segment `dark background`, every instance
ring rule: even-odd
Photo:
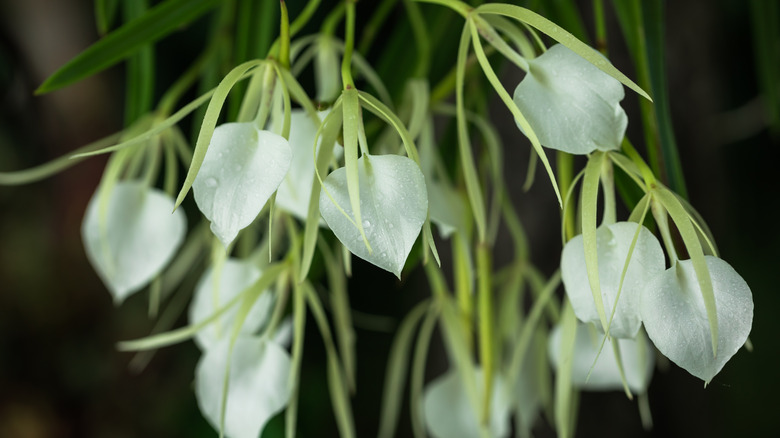
[[[643,433],[635,405],[619,393],[582,394],[578,436],[711,436],[769,436],[780,431],[778,392],[779,303],[776,282],[780,244],[776,150],[780,142],[770,134],[758,90],[748,3],[737,0],[687,0],[666,2],[667,68],[672,117],[691,202],[710,224],[724,258],[745,278],[754,293],[755,313],[752,336],[754,352],[740,351],[705,390],[701,381],[673,365],[657,371],[649,391],[655,431]],[[147,318],[145,294],[137,294],[117,309],[85,258],[80,239],[80,224],[85,207],[101,175],[105,160],[97,157],[42,182],[16,187],[0,187],[0,438],[75,437],[191,437],[216,435],[197,410],[192,384],[198,349],[190,342],[160,350],[144,372],[135,375],[126,368],[132,354],[115,351],[115,342],[147,334],[152,324]],[[0,170],[16,170],[42,163],[122,128],[122,68],[118,67],[50,95],[33,98],[32,91],[52,72],[97,39],[90,2],[81,0],[2,1],[0,11]],[[498,126],[505,126],[505,173],[532,242],[533,259],[548,273],[554,269],[560,253],[557,206],[549,188],[541,178],[529,194],[522,191],[528,148],[506,139],[518,137],[513,121],[499,103],[490,109]],[[411,273],[400,285],[393,276],[356,261],[349,294],[355,309],[399,318],[428,291],[419,272]],[[384,369],[392,335],[358,329],[358,392],[353,404],[359,436],[375,436]],[[300,436],[336,436],[325,379],[324,360],[319,334],[309,329],[306,343],[299,420]],[[611,60],[630,77],[635,77],[614,21],[608,13]],[[185,36],[159,48],[170,57],[160,65],[190,62]],[[636,96],[627,91],[630,139],[641,139]],[[427,376],[433,378],[446,368],[441,347],[433,346]],[[504,83],[516,83],[521,76],[507,68]],[[279,417],[266,429],[265,437],[282,427]],[[399,435],[409,433],[407,413]],[[550,430],[541,422],[537,431],[546,436]],[[498,246],[496,260],[509,249]],[[589,1],[581,6],[587,18]]]

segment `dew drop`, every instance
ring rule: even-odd
[[[218,183],[216,179],[212,177],[208,178],[207,178],[205,182],[205,185],[210,188],[215,188],[218,184]]]
[[[366,228],[370,227],[371,225],[370,221],[366,220],[364,220],[363,223],[363,227]]]

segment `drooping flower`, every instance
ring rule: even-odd
[[[527,120],[543,146],[573,154],[587,154],[596,150],[609,151],[619,148],[627,126],[627,117],[619,102],[625,97],[621,83],[563,45],[557,44],[538,57],[529,61],[529,71],[515,90],[514,101]]]
[[[400,273],[427,216],[428,206],[424,177],[417,164],[409,158],[396,155],[365,155],[358,159],[358,179],[360,183],[360,208],[363,228],[372,251],[367,248],[357,227],[347,216],[353,217],[347,186],[346,168],[335,169],[323,182],[323,189],[320,195],[320,211],[327,224],[342,243],[355,255],[400,277]]]
[[[192,302],[189,309],[189,319],[192,324],[198,323],[210,317],[253,284],[261,275],[261,270],[249,262],[233,259],[227,259],[216,271],[213,267],[206,270],[197,285]],[[233,331],[235,319],[241,305],[240,303],[233,306],[216,321],[196,333],[195,340],[199,347],[203,350],[210,348],[223,338],[229,338]],[[254,334],[269,319],[273,298],[270,291],[262,292],[247,315],[240,329],[240,334],[247,335]]]
[[[314,142],[317,131],[317,125],[304,110],[296,109],[291,112],[289,144],[291,148],[292,157],[290,169],[278,189],[276,200],[276,205],[302,220],[306,220],[312,188],[315,176],[314,161]],[[317,113],[321,121],[329,112],[328,110]],[[321,137],[316,147],[318,152],[322,142]],[[337,145],[330,145],[332,149]]]
[[[708,383],[715,376],[746,341],[752,326],[753,314],[752,294],[748,285],[736,271],[722,259],[711,256],[705,256],[711,279],[716,302],[718,331],[717,355],[713,353],[710,327],[700,287],[691,260],[683,260],[658,275],[642,289],[640,306],[641,314],[648,335],[660,352],[679,366]]]
[[[641,325],[639,305],[640,293],[644,286],[665,269],[665,257],[658,239],[642,225],[625,275],[619,299],[617,295],[622,274],[632,241],[639,225],[632,222],[619,222],[614,224],[598,228],[596,232],[598,272],[602,299],[608,321],[617,298],[618,304],[610,328],[610,335],[619,338],[634,338]],[[570,239],[564,247],[561,258],[561,273],[567,295],[579,320],[585,322],[591,322],[601,329],[601,323],[588,278],[582,234]]]
[[[271,132],[258,129],[253,121],[243,123],[227,123],[215,128],[206,156],[192,185],[196,202],[201,211],[211,222],[211,230],[226,247],[236,238],[238,232],[253,222],[269,198],[277,189],[290,168],[292,154],[287,140],[280,136]]]
[[[113,296],[115,304],[121,304],[126,298],[144,287],[159,274],[172,258],[183,241],[186,230],[186,219],[181,209],[173,212],[174,200],[162,191],[148,187],[140,181],[123,181],[116,184],[107,195],[103,204],[100,190],[96,191],[88,205],[82,225],[82,238],[88,259]]]
[[[584,390],[599,391],[622,390],[623,385],[614,351],[608,341],[599,354],[599,348],[604,335],[595,330],[593,324],[578,323],[574,346],[572,362],[572,384]],[[650,342],[644,332],[640,331],[635,339],[618,339],[621,360],[625,373],[626,383],[633,393],[638,394],[646,392],[650,382],[655,361],[655,356]],[[557,369],[560,363],[561,326],[555,326],[552,331],[549,340],[549,348],[552,364]]]
[[[451,369],[446,373],[430,382],[425,388],[423,399],[424,418],[427,427],[433,437],[442,438],[469,438],[481,436],[478,418],[467,394],[462,378],[456,369]],[[490,417],[488,421],[490,436],[500,438],[509,436],[510,430],[509,422],[512,404],[504,379],[499,375],[494,379],[491,400]],[[477,394],[483,394],[482,386],[484,382],[481,368],[476,368],[474,375]]]
[[[223,408],[223,393],[227,391],[224,409],[224,434],[231,438],[257,438],[269,420],[287,405],[291,393],[289,381],[291,362],[288,353],[273,341],[263,337],[241,336],[237,338],[231,352],[229,336],[223,338],[210,348],[204,352],[196,368],[195,391],[200,410],[215,429],[220,430]]]

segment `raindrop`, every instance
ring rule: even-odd
[[[363,223],[363,227],[366,228],[370,227],[371,225],[370,221],[366,220],[364,220]]]
[[[218,184],[217,180],[214,178],[207,178],[205,182],[206,186],[210,188],[215,188]]]

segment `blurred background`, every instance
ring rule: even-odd
[[[778,28],[757,37],[756,21],[779,22],[777,1],[685,0],[665,3],[665,56],[671,114],[690,200],[708,222],[723,256],[750,284],[755,304],[751,352],[740,351],[708,387],[672,364],[656,371],[649,393],[655,428],[643,432],[635,404],[619,393],[583,393],[577,436],[627,437],[632,436],[771,436],[780,431],[777,370],[780,350],[780,301],[776,279],[780,265],[777,153],[780,137],[772,98],[759,71],[778,71]],[[83,212],[101,176],[105,158],[93,158],[44,181],[22,186],[0,187],[0,438],[139,437],[209,437],[217,435],[198,412],[192,384],[199,352],[191,341],[160,350],[141,374],[127,368],[133,354],[117,352],[115,342],[146,335],[154,323],[147,318],[146,294],[136,294],[118,309],[87,261],[79,235]],[[123,65],[49,95],[33,96],[33,91],[60,66],[98,39],[91,0],[1,0],[0,5],[0,171],[18,170],[40,164],[123,128]],[[537,183],[528,194],[522,191],[528,153],[527,144],[516,145],[518,134],[510,115],[500,104],[490,107],[496,125],[505,127],[505,174],[532,243],[533,260],[549,275],[556,267],[560,253],[557,205],[547,184]],[[413,271],[402,282],[355,259],[355,272],[349,286],[354,309],[399,319],[428,292],[423,276]],[[357,329],[358,391],[353,403],[359,436],[375,436],[385,365],[393,333]],[[319,334],[311,329],[306,338],[299,420],[300,437],[337,437],[325,378],[324,355]],[[159,94],[200,51],[207,20],[203,18],[158,44]],[[635,77],[610,2],[606,2],[610,60],[630,77]],[[641,144],[637,96],[627,91],[625,106],[629,114],[629,138]],[[441,345],[433,345],[427,375],[429,380],[447,369]],[[775,48],[774,67],[758,69],[768,59],[755,56],[760,43]],[[436,50],[444,72],[454,64],[454,46]],[[592,38],[591,1],[576,2]],[[379,37],[368,59],[375,62],[391,40]],[[503,81],[511,90],[522,76],[506,67]],[[278,436],[284,421],[276,417],[262,436]],[[773,17],[750,15],[756,3],[766,3]],[[411,436],[405,409],[399,436]],[[550,428],[541,420],[535,431],[541,436],[550,436]],[[288,1],[292,17],[303,3]],[[443,13],[441,8],[425,6],[426,15]],[[462,21],[453,15],[453,32],[459,32]],[[780,76],[767,79],[777,91]],[[399,7],[389,17],[398,18],[404,11]]]

